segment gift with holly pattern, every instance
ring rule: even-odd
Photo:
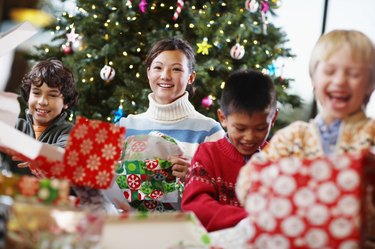
[[[169,155],[183,155],[183,150],[176,140],[159,132],[151,132],[150,134],[142,135],[136,135],[128,137],[125,141],[125,145],[122,154],[122,159],[118,165],[116,182],[131,205],[141,211],[152,210],[164,211],[166,209],[174,209],[169,205],[173,203],[178,203],[183,188],[183,184],[179,179],[172,175],[172,163],[167,160]]]
[[[274,162],[257,160],[253,160],[250,178],[251,185],[246,198],[245,206],[250,218],[251,235],[249,239],[249,248],[339,248],[343,249],[350,248],[374,248],[370,246],[375,237],[375,208],[374,204],[375,170],[375,163],[374,156],[369,152],[354,154],[333,155],[312,160],[293,158],[283,158]]]

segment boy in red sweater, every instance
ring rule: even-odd
[[[182,210],[186,211],[190,210],[194,212],[209,232],[234,226],[248,215],[237,199],[235,192],[235,186],[238,174],[241,168],[253,154],[259,151],[266,144],[266,139],[277,116],[276,100],[273,80],[268,76],[256,71],[247,69],[234,72],[229,77],[222,92],[221,101],[221,108],[217,111],[220,122],[227,132],[225,137],[215,142],[207,142],[200,145],[193,158],[186,180],[182,200]]]

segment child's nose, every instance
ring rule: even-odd
[[[38,104],[41,105],[48,105],[48,98],[44,96],[41,96],[38,100]]]
[[[341,84],[346,82],[347,76],[346,78],[346,73],[343,71],[338,71],[334,76],[334,82],[338,84]]]
[[[162,79],[169,80],[171,77],[171,73],[169,69],[164,69],[162,72],[162,76],[161,74]]]

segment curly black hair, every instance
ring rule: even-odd
[[[30,71],[23,77],[22,82],[20,86],[20,93],[22,97],[27,103],[29,99],[30,90],[32,85],[39,87],[44,83],[48,85],[48,87],[54,88],[58,88],[62,95],[64,100],[64,104],[68,105],[68,109],[72,107],[78,102],[78,93],[76,87],[76,83],[73,74],[69,69],[65,67],[61,61],[54,58],[51,58],[41,61],[34,65]]]

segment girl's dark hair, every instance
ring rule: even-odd
[[[189,63],[188,67],[189,69],[189,73],[193,72],[195,69],[195,63],[196,63],[194,50],[193,49],[189,43],[179,38],[174,37],[172,38],[164,39],[159,41],[154,44],[148,53],[145,62],[146,62],[146,66],[148,69],[151,65],[153,61],[158,55],[164,51],[170,51],[179,50],[183,52],[187,58]],[[193,84],[188,84],[186,88],[186,90],[189,94],[189,98],[191,98],[194,94],[195,88],[194,90]]]
[[[226,117],[232,113],[247,113],[250,117],[254,112],[265,111],[275,109],[276,111],[276,95],[273,80],[268,76],[258,71],[250,69],[242,69],[236,71],[229,75],[223,90],[221,98],[221,109]]]
[[[69,69],[65,67],[61,61],[53,58],[41,61],[34,65],[30,71],[23,77],[22,82],[20,88],[20,92],[23,99],[28,103],[31,86],[33,85],[39,87],[44,83],[48,85],[48,87],[54,88],[58,88],[63,96],[64,102],[70,108],[76,104],[78,100],[78,93],[76,89],[75,79],[72,73]]]

